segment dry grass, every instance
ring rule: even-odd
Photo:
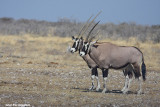
[[[47,106],[51,105],[70,106],[81,106],[85,105],[90,106],[98,106],[96,105],[105,106],[103,105],[114,106],[118,105],[121,106],[143,106],[143,104],[146,106],[158,106],[160,99],[159,89],[160,85],[158,84],[160,81],[160,44],[155,44],[151,42],[142,43],[133,38],[128,41],[122,40],[115,40],[117,41],[107,39],[102,41],[108,41],[120,45],[135,46],[141,49],[144,54],[145,60],[147,67],[147,80],[144,84],[144,94],[138,96],[136,93],[137,87],[137,81],[133,81],[130,94],[125,95],[115,90],[120,90],[123,86],[124,78],[122,72],[120,71],[111,70],[109,74],[108,84],[108,88],[110,91],[110,93],[102,94],[99,92],[89,92],[88,89],[91,84],[90,75],[90,69],[86,65],[86,64],[78,54],[70,54],[66,52],[68,45],[72,44],[71,38],[51,37],[32,37],[31,35],[15,36],[10,36],[0,36],[0,73],[0,106],[5,106],[5,104],[28,104],[37,106],[38,105]],[[102,84],[102,76],[100,71],[100,80]]]

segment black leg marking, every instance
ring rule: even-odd
[[[102,70],[103,76],[103,78],[108,77],[108,69],[104,69]]]
[[[104,93],[108,90],[107,89],[106,83],[108,74],[108,69],[102,69],[103,77],[103,85],[104,89],[103,89],[102,93]]]
[[[98,76],[98,74],[97,67],[93,68],[92,69],[92,75]]]

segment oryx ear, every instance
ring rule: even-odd
[[[76,37],[72,36],[72,40],[75,40],[75,38]]]
[[[98,41],[92,41],[94,42],[90,42],[90,44],[91,46],[97,42]]]
[[[83,37],[80,37],[81,40],[83,40]]]

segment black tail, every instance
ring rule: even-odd
[[[140,52],[141,52],[142,56],[142,63],[141,67],[143,80],[145,81],[146,79],[146,66],[144,62],[144,58],[143,55],[144,54],[140,51],[141,50],[136,47],[133,48],[135,48]]]
[[[143,59],[141,67],[143,80],[145,81],[146,79],[146,66],[144,62],[144,61]]]

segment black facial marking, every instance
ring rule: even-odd
[[[85,45],[83,45],[82,50],[82,52],[85,52]]]
[[[75,48],[76,44],[76,42],[74,42],[72,48]]]
[[[85,54],[87,54],[89,47],[89,45],[87,45],[87,48]]]
[[[77,52],[79,44],[79,43],[79,39],[77,45],[75,49],[76,49]]]
[[[84,44],[82,48],[82,52],[86,53],[84,54],[86,55],[88,51],[89,45],[87,45],[87,50],[86,47],[87,42],[84,42]]]
[[[80,52],[83,47],[83,39],[84,38],[80,39],[79,44],[80,44],[79,49],[79,54]]]
[[[73,44],[72,48],[75,48],[75,53],[78,49],[79,43],[79,39],[77,38],[75,38],[75,42]],[[76,45],[76,41],[78,41],[77,46]]]

